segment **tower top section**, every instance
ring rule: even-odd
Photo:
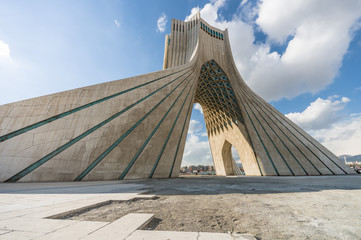
[[[205,38],[213,38],[214,40],[223,41],[226,37],[226,31],[221,30],[212,26],[200,17],[200,12],[198,12],[187,21],[183,21],[175,19],[172,19],[171,26],[171,33],[165,36],[165,47],[164,54],[163,69],[171,68],[185,64],[190,61],[195,57],[198,47],[200,43],[200,39]]]

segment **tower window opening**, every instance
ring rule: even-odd
[[[191,119],[193,119],[190,124],[197,122],[197,130],[192,132],[188,132],[185,146],[185,150],[188,154],[183,155],[183,157],[180,168],[180,175],[200,175],[198,176],[207,175],[216,175],[215,169],[211,153],[208,136],[212,135],[212,129],[209,125],[206,129],[206,123],[203,116],[197,109],[196,111],[193,105],[193,109]],[[201,156],[197,155],[200,150],[205,152]],[[207,110],[201,105],[204,113]],[[196,141],[196,144],[193,142]]]
[[[240,175],[238,174],[245,175],[245,172],[239,155],[238,152],[234,146],[232,144],[231,151],[232,157],[236,165],[235,167],[236,167],[241,171],[237,174],[235,171],[235,175]]]

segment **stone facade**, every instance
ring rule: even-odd
[[[172,20],[171,34],[166,36],[163,70],[147,74],[30,99],[0,106],[0,181],[64,181],[160,178],[177,177],[180,169],[193,103],[200,103],[204,111],[208,136],[215,168],[218,175],[229,175],[240,174],[231,155],[232,144],[239,153],[246,175],[314,175],[353,174],[351,170],[332,153],[257,95],[245,84],[234,63],[229,42],[228,32],[210,26],[198,14],[187,22]]]

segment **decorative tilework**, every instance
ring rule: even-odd
[[[234,93],[228,78],[219,65],[213,60],[212,60],[202,65],[200,78],[195,98],[195,102],[199,103],[202,107],[207,128],[209,134],[213,135],[228,127],[232,127],[232,123],[238,124],[238,122],[244,123],[241,111],[235,98]]]

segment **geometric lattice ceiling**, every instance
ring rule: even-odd
[[[202,65],[201,71],[194,102],[199,103],[202,107],[207,130],[209,135],[217,134],[217,132],[223,131],[229,127],[233,127],[231,123],[236,123],[240,122],[244,125],[244,121],[235,97],[234,92],[227,76],[218,64],[213,60],[212,60]]]

